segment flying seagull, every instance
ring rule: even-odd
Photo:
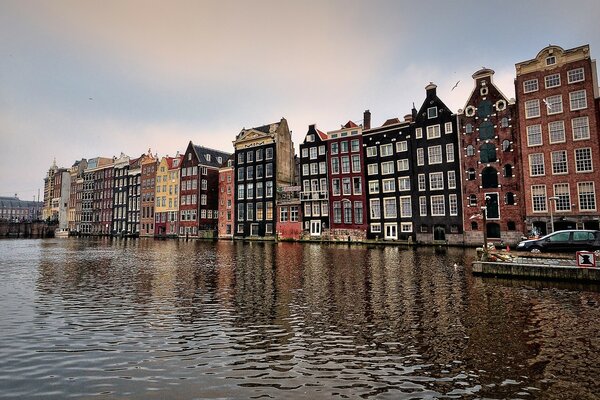
[[[90,101],[94,99],[91,97],[88,98]]]
[[[453,87],[452,87],[451,91],[452,91],[457,87],[460,82],[460,81],[459,79]]]

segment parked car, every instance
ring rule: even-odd
[[[585,250],[590,251],[600,250],[600,231],[596,230],[562,230],[551,233],[538,239],[525,240],[518,243],[516,249],[520,251],[529,251],[533,253],[546,252],[572,252]]]

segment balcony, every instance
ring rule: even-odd
[[[304,192],[304,191],[300,193],[300,197],[301,201],[327,201],[328,199],[328,191],[316,191]]]

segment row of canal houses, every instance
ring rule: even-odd
[[[526,232],[543,233],[566,228],[599,228],[597,180],[600,176],[599,136],[600,104],[596,67],[587,45],[568,50],[549,45],[533,59],[516,64],[516,99],[508,99],[493,82],[494,70],[483,68],[473,74],[473,89],[463,108],[454,114],[438,96],[436,84],[426,85],[424,101],[401,119],[390,118],[379,127],[371,127],[371,112],[365,111],[361,122],[348,121],[337,130],[325,132],[310,124],[297,156],[286,119],[254,128],[242,129],[233,142],[233,154],[189,143],[184,153],[160,158],[149,151],[136,158],[125,156],[77,161],[69,170],[52,167],[46,179],[46,187],[44,217],[68,216],[59,219],[61,226],[82,234],[149,236],[290,239],[346,241],[378,240],[428,243],[481,244],[484,231],[489,238],[514,243]],[[61,177],[60,185],[52,177]]]

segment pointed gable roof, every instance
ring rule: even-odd
[[[350,119],[344,126],[343,124],[343,128],[358,128],[358,125],[352,121]]]
[[[398,124],[401,122],[398,118],[392,118],[385,121],[382,126],[387,126],[391,125]]]

